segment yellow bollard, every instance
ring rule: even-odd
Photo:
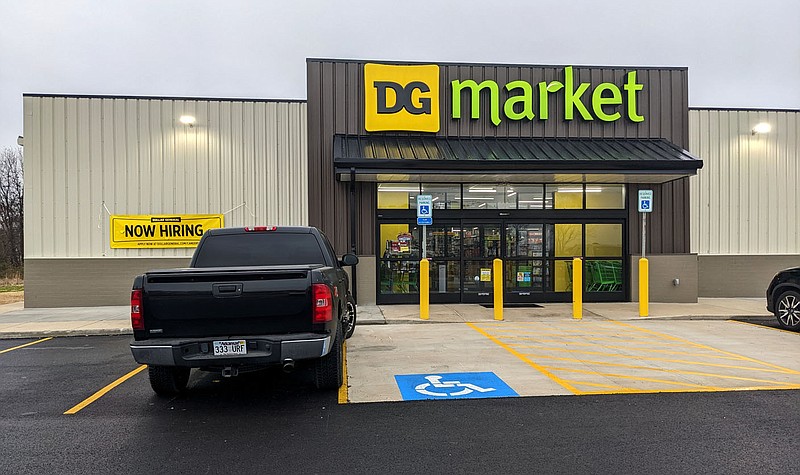
[[[639,263],[639,317],[647,317],[649,313],[649,262],[647,258],[640,258]]]
[[[502,260],[498,258],[493,260],[493,275],[494,297],[494,320],[503,321],[503,283]]]
[[[420,283],[419,287],[420,297],[420,318],[423,320],[429,320],[429,299],[430,295],[429,288],[429,282],[430,278],[429,269],[429,263],[428,259],[422,259],[420,262],[420,268],[419,277]]]
[[[582,319],[582,298],[583,294],[582,275],[582,259],[577,257],[573,259],[572,268],[573,280],[572,284],[573,294],[573,318],[578,320]]]

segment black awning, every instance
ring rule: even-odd
[[[571,177],[571,181],[581,181],[664,182],[696,174],[703,161],[665,139],[590,138],[467,138],[424,136],[388,136],[384,135],[364,136],[335,135],[334,140],[334,166],[341,180],[349,180],[349,174],[354,171],[358,180],[371,181],[384,180],[386,175],[410,179],[479,179],[483,181],[495,181],[498,176],[507,176],[514,180],[533,181],[563,181],[563,177]]]

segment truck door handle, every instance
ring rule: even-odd
[[[226,298],[237,297],[241,296],[243,288],[243,283],[235,283],[233,284],[212,284],[212,293],[214,297],[221,298]]]

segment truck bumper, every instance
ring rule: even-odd
[[[253,366],[267,366],[281,363],[287,360],[295,361],[319,358],[328,354],[331,348],[331,336],[310,333],[293,335],[269,335],[240,337],[236,336],[187,339],[155,339],[132,341],[130,347],[134,358],[138,363],[161,366],[207,367],[244,365]],[[214,356],[213,351],[213,341],[245,340],[247,353],[243,355],[229,356]]]

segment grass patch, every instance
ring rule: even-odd
[[[20,284],[11,284],[7,285],[0,285],[0,293],[9,292],[15,292],[24,291],[24,285]]]

